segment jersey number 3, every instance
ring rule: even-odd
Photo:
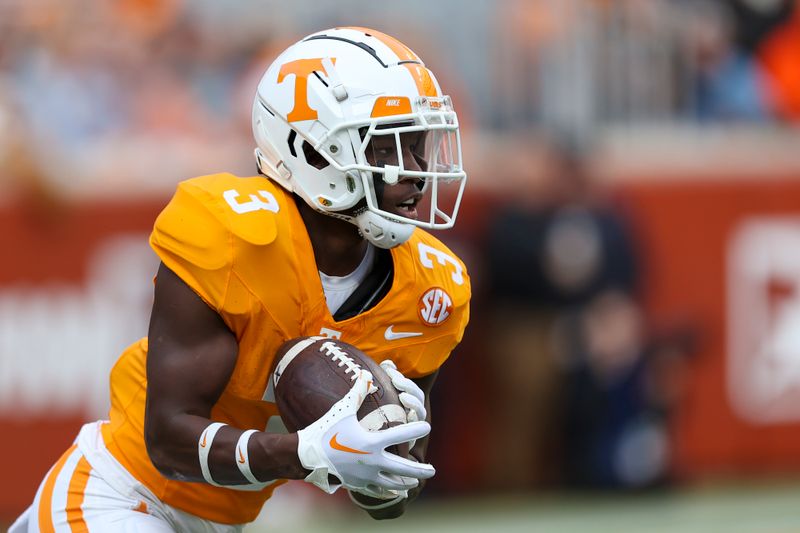
[[[448,254],[423,243],[419,243],[418,247],[420,262],[425,268],[434,269],[434,257],[439,265],[448,266],[452,269],[451,276],[452,280],[458,285],[464,284],[463,269],[460,263],[454,258]]]
[[[240,194],[236,189],[231,189],[223,192],[224,198],[230,206],[236,213],[241,214],[262,210],[270,211],[274,213],[278,212],[280,207],[274,195],[267,191],[261,190],[257,191],[259,195],[253,194],[249,195],[250,200],[241,202],[238,199]]]

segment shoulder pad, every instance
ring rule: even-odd
[[[277,219],[286,197],[282,190],[266,178],[261,176],[241,178],[227,173],[222,173],[192,179],[179,184],[179,192],[182,188],[187,193],[203,204],[214,217],[235,236],[247,242],[258,245],[270,244],[277,236]]]
[[[468,299],[471,291],[469,277],[466,266],[460,258],[438,239],[421,229],[417,228],[406,245],[410,246],[410,251],[420,266],[419,272],[432,283],[440,283],[445,286],[454,288],[458,293],[464,293]]]

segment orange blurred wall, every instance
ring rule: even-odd
[[[117,354],[111,352],[100,362],[86,356],[106,346],[122,346],[133,339],[107,339],[111,334],[104,324],[129,322],[135,310],[115,304],[115,286],[123,296],[128,289],[125,265],[115,265],[112,256],[122,248],[109,248],[101,266],[90,262],[91,257],[109,243],[142,240],[143,245],[161,205],[153,201],[142,203],[100,203],[75,205],[32,202],[0,209],[0,248],[4,252],[0,266],[0,425],[0,478],[7,482],[0,484],[0,521],[12,519],[31,502],[42,477],[75,436],[82,422],[91,417],[104,415],[91,405],[107,402],[105,388],[107,369]],[[101,313],[114,315],[114,322],[92,320]],[[110,293],[102,303],[99,299],[100,290]],[[37,317],[34,323],[24,324],[26,316]],[[93,397],[86,391],[88,382],[96,392]],[[25,353],[47,347],[47,353]],[[103,277],[91,286],[89,279]],[[140,283],[150,283],[146,277]]]
[[[626,185],[624,192],[637,212],[638,232],[645,253],[647,306],[655,320],[691,322],[699,331],[699,348],[690,363],[686,389],[674,419],[675,463],[677,476],[690,479],[715,475],[800,473],[800,376],[793,367],[800,365],[800,343],[792,342],[790,329],[800,330],[793,311],[800,302],[800,254],[800,184],[796,176],[726,180],[724,176],[695,180],[660,180]]]

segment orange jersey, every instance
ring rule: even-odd
[[[164,264],[182,278],[207,304],[217,311],[238,340],[239,354],[231,379],[212,410],[211,419],[239,428],[265,430],[279,415],[268,385],[276,351],[285,340],[308,335],[330,335],[357,346],[377,361],[392,359],[400,371],[410,377],[420,377],[438,370],[461,339],[469,316],[470,283],[464,264],[436,238],[417,228],[407,242],[391,250],[395,274],[390,291],[377,305],[363,313],[337,323],[329,312],[308,234],[291,195],[264,177],[241,178],[226,173],[192,179],[180,184],[172,200],[158,218],[149,242]],[[243,491],[165,479],[153,466],[147,454],[143,438],[147,343],[145,338],[124,351],[111,372],[111,421],[102,430],[109,450],[138,479],[166,503],[203,518],[229,524],[252,522],[279,482],[259,491]]]

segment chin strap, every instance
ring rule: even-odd
[[[377,247],[385,249],[389,249],[404,243],[409,239],[415,228],[414,225],[393,221],[366,209],[351,220],[359,229],[364,238]]]
[[[402,244],[409,239],[414,230],[415,226],[411,224],[394,221],[365,208],[354,217],[349,220],[359,228],[363,237],[375,246],[384,249],[389,249]],[[382,202],[386,184],[393,184],[398,182],[399,168],[395,166],[385,165],[383,169],[383,175],[373,173],[372,178],[375,200],[378,205]]]

